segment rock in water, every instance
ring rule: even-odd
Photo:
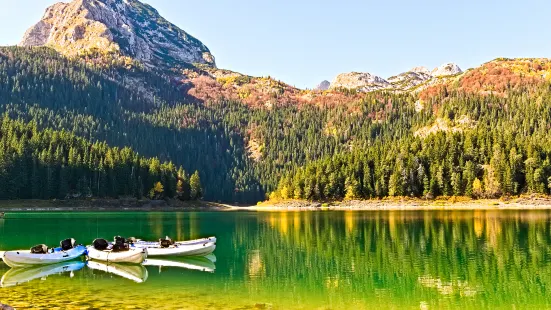
[[[16,310],[13,307],[3,304],[0,303],[0,310]]]
[[[166,20],[152,7],[137,0],[74,0],[69,3],[58,3],[49,7],[41,20],[27,31],[19,46],[49,46],[68,56],[82,55],[88,51],[98,51],[106,53],[115,53],[136,59],[151,67],[159,66],[163,67],[193,63],[198,63],[215,66],[215,59],[206,46],[200,41]]]

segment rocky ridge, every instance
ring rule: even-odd
[[[463,72],[457,64],[453,63],[446,63],[437,68],[434,69],[430,74],[434,77],[439,77],[452,75],[459,74]]]
[[[384,89],[390,88],[391,84],[386,80],[378,76],[373,75],[369,73],[355,72],[349,73],[343,73],[338,75],[331,84],[331,89],[338,89],[342,88],[349,89],[354,89],[358,90],[362,92],[367,92]]]
[[[463,72],[458,65],[451,63],[447,63],[430,71],[424,67],[415,67],[408,71],[387,79],[367,73],[354,72],[339,74],[331,85],[331,89],[353,89],[362,92],[368,92],[378,90],[407,91],[418,87],[423,84],[432,85],[436,79],[457,75]]]
[[[313,91],[300,89],[270,77],[255,77],[228,70],[216,68],[215,59],[205,45],[165,19],[152,7],[137,0],[74,0],[69,3],[58,3],[49,7],[41,20],[27,31],[20,45],[25,46],[44,46],[52,48],[67,56],[80,57],[85,61],[102,62],[107,66],[112,64],[113,55],[123,60],[122,64],[131,69],[135,63],[143,63],[146,68],[157,68],[173,82],[183,84],[187,96],[205,102],[222,97],[241,101],[251,106],[274,108],[281,104],[318,104],[322,106],[345,104],[361,98],[363,92],[379,91],[404,92],[416,93],[421,101],[441,92],[443,88],[456,88],[467,92],[505,96],[509,88],[537,84],[551,79],[550,59],[507,59],[499,58],[465,72],[455,63],[446,63],[432,70],[422,67],[416,67],[392,77],[385,78],[364,72],[355,72],[339,74],[332,83],[323,80]],[[153,99],[154,91],[139,74],[129,76],[108,77],[127,87],[137,91],[145,97]],[[422,104],[417,108],[422,109]]]
[[[166,20],[152,7],[137,0],[74,0],[69,3],[58,3],[49,7],[41,20],[27,31],[19,45],[24,46],[48,46],[67,56],[79,56],[95,52],[110,54],[117,54],[130,57],[139,61],[150,67],[176,67],[196,63],[215,66],[215,59],[206,46],[200,41]]]

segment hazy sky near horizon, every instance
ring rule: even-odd
[[[298,87],[311,88],[324,79],[331,81],[338,73],[354,71],[369,72],[386,78],[417,66],[435,67],[446,62],[455,62],[463,69],[474,67],[498,57],[551,57],[551,18],[551,1],[545,0],[443,0],[389,0],[385,1],[357,0],[294,0],[233,0],[190,1],[180,0],[144,0],[159,11],[163,16],[207,45],[216,58],[218,67],[256,76],[271,76]],[[15,45],[28,28],[39,20],[47,6],[60,1],[52,0],[0,0],[0,45]]]

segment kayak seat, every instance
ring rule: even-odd
[[[42,244],[40,245],[38,245],[31,248],[30,250],[32,254],[48,254],[48,247],[46,245]]]
[[[175,243],[171,238],[167,237],[164,239],[159,239],[159,243],[161,247],[162,248],[166,248],[170,247],[170,246],[175,244]]]
[[[67,239],[60,242],[60,246],[62,250],[63,251],[67,251],[72,249],[75,247],[76,241],[74,238],[69,238],[71,239]]]
[[[114,242],[112,250],[114,252],[120,252],[129,251],[130,249],[130,245],[127,239],[119,236],[116,236],[114,239],[115,242]]]
[[[108,241],[104,239],[98,238],[93,241],[93,246],[96,250],[100,251],[104,251],[105,250],[109,247],[109,243]]]

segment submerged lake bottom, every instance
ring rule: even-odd
[[[152,240],[167,236],[180,240],[215,236],[219,239],[213,256],[194,258],[166,258],[141,265],[103,265],[98,262],[75,261],[65,265],[26,269],[11,269],[0,261],[1,288],[0,302],[21,309],[374,309],[551,309],[551,211],[359,211],[143,213],[137,212],[115,213],[11,213],[0,221],[0,251],[27,249],[34,245],[44,243],[54,247],[64,238],[75,238],[78,243],[89,244],[96,238],[112,239],[116,235]]]

